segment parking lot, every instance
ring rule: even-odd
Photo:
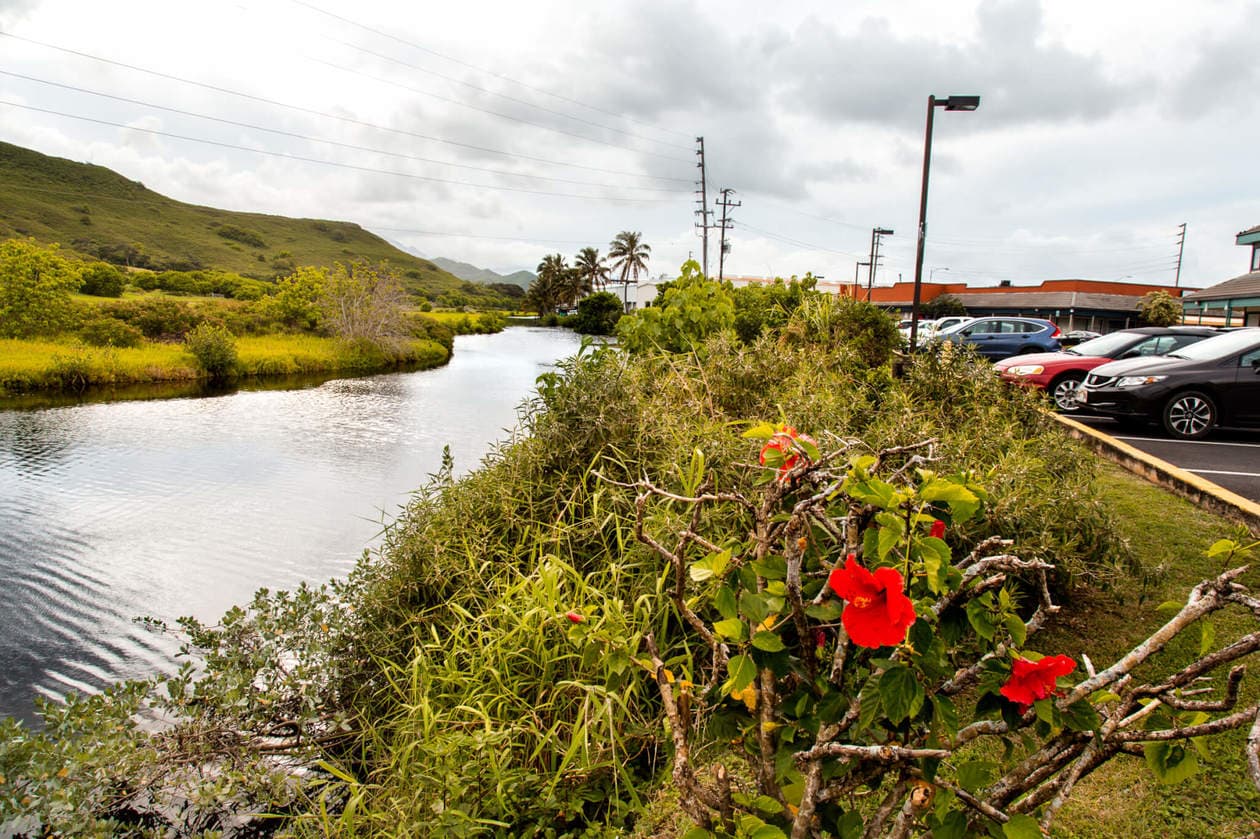
[[[1167,462],[1204,478],[1247,499],[1260,503],[1260,432],[1216,430],[1204,440],[1186,441],[1169,439],[1153,426],[1147,430],[1120,429],[1111,419],[1083,414],[1071,414],[1072,418]]]

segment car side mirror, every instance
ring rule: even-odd
[[[1256,358],[1251,361],[1251,366],[1254,373],[1260,374],[1260,358]]]

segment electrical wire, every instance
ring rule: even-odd
[[[596,112],[615,117],[659,131],[682,137],[689,137],[685,133],[651,124],[631,117],[530,85],[510,77],[444,54],[384,31],[363,24],[301,0],[289,0],[294,4],[336,20],[410,47],[419,51],[513,84],[537,93]]]
[[[495,241],[509,241],[527,243],[569,244],[576,244],[589,246],[589,240],[573,240],[529,238],[448,232],[370,225],[370,229],[437,237],[443,237],[464,238]]]
[[[737,227],[746,229],[764,236],[784,242],[799,247],[860,259],[859,255],[850,252],[832,249],[781,235],[755,227],[744,222],[736,222]]]
[[[446,144],[471,150],[551,165],[652,180],[664,180],[682,183],[691,183],[693,179],[667,176],[656,176],[535,157],[380,125],[362,120],[267,98],[162,72],[13,34],[0,30],[0,37],[6,37],[59,52],[224,94],[284,109],[403,136]]]
[[[512,96],[494,91],[476,84],[386,55],[349,42],[325,36],[330,41],[348,49],[368,55],[387,62],[442,79],[448,82],[466,87],[481,93],[538,110],[542,112],[643,141],[663,145],[680,150],[690,152],[692,148],[638,134],[598,122],[577,117]]]
[[[377,148],[363,146],[217,117],[107,93],[0,69],[0,74],[76,92],[205,120],[312,142],[322,143],[342,148],[373,153],[421,162],[485,172],[497,175],[551,181],[573,185],[667,193],[681,193],[690,191],[655,187],[638,187],[550,177],[438,160]]]
[[[314,158],[288,153],[261,149],[134,126],[7,101],[0,100],[1,105],[33,111],[164,137],[302,162],[437,183],[497,191],[622,203],[664,203],[674,199],[623,198],[564,193],[505,186],[489,185],[363,166]]]

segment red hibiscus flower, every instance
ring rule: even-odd
[[[585,618],[580,614],[573,611],[568,611],[565,616],[570,622],[575,624],[584,622]]]
[[[1057,677],[1069,675],[1076,667],[1076,662],[1065,654],[1043,658],[1036,662],[1019,657],[1014,658],[1011,675],[999,691],[1002,695],[1019,706],[1021,714],[1026,712],[1034,702],[1056,693],[1055,686]]]
[[[946,530],[946,525],[944,521],[938,519],[933,522],[930,529],[930,536],[940,539],[944,538]]]
[[[878,568],[872,573],[859,565],[853,554],[848,554],[844,569],[836,568],[831,573],[827,585],[847,603],[841,615],[843,625],[854,643],[869,648],[900,644],[905,638],[908,629],[917,618],[913,604],[903,592],[903,579],[898,571],[889,567]]]
[[[814,443],[813,439],[806,435],[802,435],[793,427],[786,425],[779,425],[771,439],[762,447],[759,457],[759,461],[763,466],[767,464],[768,459],[779,460],[777,481],[786,482],[789,473],[800,461],[804,455],[794,442],[799,439]],[[777,456],[767,457],[770,452],[776,452]]]

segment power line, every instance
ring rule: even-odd
[[[551,165],[653,180],[664,180],[689,184],[690,178],[646,175],[639,173],[595,167],[520,154],[381,125],[354,118],[271,99],[130,64],[55,45],[6,32],[0,30],[0,37],[6,37],[67,54],[228,95],[297,112],[408,137],[441,143],[471,150]]]
[[[784,236],[757,228],[744,222],[740,222],[740,227],[783,242],[797,246],[819,251],[855,258],[860,258],[859,254],[832,249]]]
[[[591,240],[573,240],[529,238],[448,232],[404,228],[386,227],[374,225],[370,225],[370,229],[438,237],[448,237],[498,241],[510,241],[526,243],[569,244],[589,245]]]
[[[553,181],[559,183],[615,189],[624,189],[655,192],[671,192],[684,193],[686,190],[674,190],[655,187],[639,187],[557,178],[438,160],[377,148],[348,143],[194,112],[48,80],[0,69],[0,74],[59,88],[172,113],[302,140],[326,144],[342,148],[379,154],[433,164],[467,169],[505,176]]]
[[[676,130],[653,125],[643,121],[527,84],[506,75],[489,70],[431,49],[389,33],[336,14],[302,0],[289,0],[294,4],[393,41],[410,47],[419,51],[513,84],[534,92],[562,101],[663,132],[686,138],[688,134]]]
[[[585,119],[539,105],[520,98],[497,92],[476,84],[383,54],[352,43],[334,38],[326,38],[331,42],[355,51],[422,73],[434,76],[454,84],[460,85],[482,93],[542,111],[542,112],[629,137],[682,150],[691,151],[688,147],[638,134],[598,122]]]
[[[624,203],[664,203],[671,199],[620,198],[545,191],[505,186],[489,185],[363,166],[314,158],[283,152],[272,151],[134,126],[12,102],[0,100],[0,104],[23,109],[159,136],[308,163],[445,184],[497,191]]]
[[[483,108],[392,80],[380,77],[321,59],[309,59],[340,71],[363,77],[382,84],[391,85],[410,92],[430,97],[443,102],[536,128],[580,140],[678,163],[686,163],[690,161],[663,154],[642,150],[535,122],[501,112]]]

